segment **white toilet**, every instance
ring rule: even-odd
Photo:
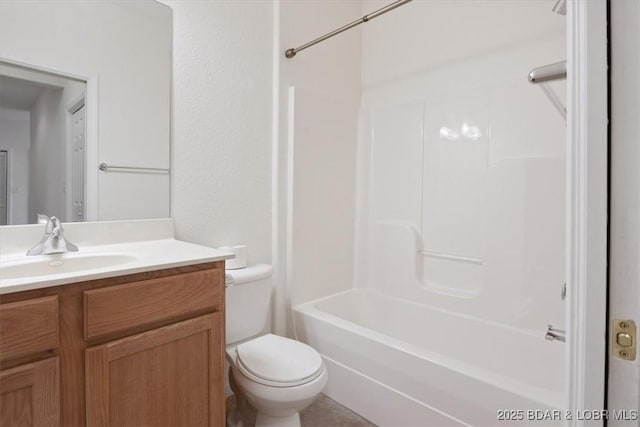
[[[271,266],[257,265],[240,270],[228,270],[227,274],[232,277],[234,284],[226,288],[226,335],[227,343],[226,352],[229,365],[229,383],[236,396],[237,405],[241,409],[247,402],[257,411],[256,422],[257,427],[267,426],[300,427],[299,412],[311,404],[327,384],[327,373],[321,357],[312,347],[297,341],[268,333],[270,329],[270,284],[264,278],[271,274]],[[240,426],[239,420],[228,417],[228,425]]]

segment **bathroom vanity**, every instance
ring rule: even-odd
[[[170,220],[137,221],[141,233],[160,234],[160,240],[145,240],[145,236],[137,236],[141,241],[89,247],[81,243],[82,228],[97,227],[105,239],[115,239],[130,222],[70,224],[67,233],[70,238],[77,238],[80,253],[33,257],[37,260],[14,260],[21,255],[6,254],[6,249],[16,237],[3,228],[4,252],[0,268],[0,418],[0,425],[66,426],[151,425],[198,425],[223,426],[225,418],[224,365],[224,260],[230,258],[229,254],[162,236],[162,229],[172,234]],[[86,252],[98,255],[117,249],[125,263],[114,265],[72,270],[57,274],[58,264],[79,259],[84,245]],[[53,273],[37,276],[4,278],[3,271],[9,276],[24,263],[36,264],[43,259],[51,264]]]

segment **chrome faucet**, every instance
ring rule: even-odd
[[[64,238],[64,230],[60,221],[57,217],[54,216],[47,219],[45,231],[45,234],[39,243],[34,246],[27,252],[27,256],[44,255],[61,253],[74,252],[78,251],[78,247]]]
[[[566,331],[561,329],[554,328],[552,325],[548,325],[546,334],[545,335],[545,339],[551,341],[552,341],[556,340],[564,343],[566,340]]]

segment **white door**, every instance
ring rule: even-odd
[[[85,107],[83,103],[82,106],[72,113],[72,208],[72,221],[84,221],[86,209],[85,207],[86,157],[86,152],[85,147],[86,143],[85,132]]]
[[[610,3],[611,59],[611,171],[609,287],[608,407],[609,411],[609,426],[640,426],[640,359],[636,340],[640,321],[640,57],[640,0],[617,0]]]
[[[8,152],[3,150],[4,151],[0,151],[0,225],[8,225]]]

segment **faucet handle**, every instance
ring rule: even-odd
[[[63,229],[60,221],[57,217],[53,216],[48,219],[48,220],[46,224],[46,234],[50,234],[56,229],[61,232]]]
[[[62,224],[58,218],[53,215],[50,219],[49,217],[45,228],[45,233],[40,242],[33,247],[27,252],[27,256],[36,255],[44,255],[55,254],[78,251],[78,247],[64,238]]]
[[[48,223],[49,219],[50,218],[46,215],[37,213],[37,223],[40,224],[44,224]]]
[[[552,324],[548,324],[547,329],[547,331],[545,335],[545,339],[551,341],[557,340],[564,343],[566,340],[566,331],[562,329],[554,328]]]

